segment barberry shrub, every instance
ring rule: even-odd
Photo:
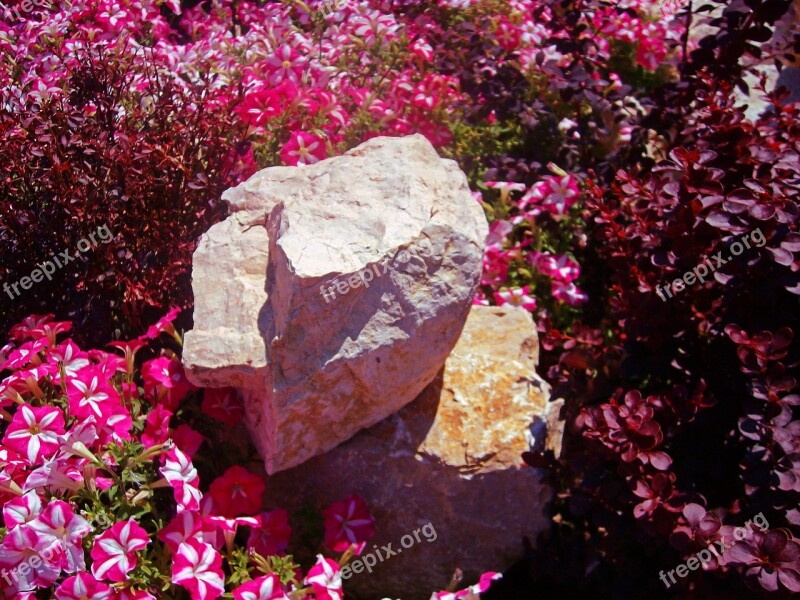
[[[237,153],[245,130],[232,116],[238,97],[215,89],[215,75],[198,64],[198,76],[180,82],[129,34],[121,33],[114,44],[90,44],[88,30],[77,27],[71,40],[65,35],[42,36],[29,50],[34,55],[3,53],[5,98],[0,110],[0,161],[10,167],[0,181],[0,241],[3,251],[0,279],[11,284],[30,274],[41,262],[65,252],[76,258],[27,290],[19,288],[0,304],[2,330],[32,311],[45,312],[53,308],[76,323],[79,338],[96,341],[140,331],[145,321],[173,299],[186,304],[191,297],[190,276],[191,255],[199,235],[224,216],[224,208],[213,199],[244,175]],[[100,227],[113,237],[84,252],[83,242]],[[31,74],[42,70],[46,62],[47,73],[31,78]]]

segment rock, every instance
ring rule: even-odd
[[[538,339],[530,314],[519,307],[473,307],[459,340],[438,377],[413,402],[394,415],[321,456],[267,479],[266,506],[295,510],[310,502],[323,507],[351,492],[363,497],[375,518],[377,534],[368,544],[365,553],[379,551],[387,544],[403,552],[378,563],[371,573],[354,574],[345,582],[345,590],[354,597],[372,600],[383,597],[428,600],[432,590],[445,589],[456,567],[463,569],[466,584],[475,582],[482,571],[503,570],[521,556],[523,535],[535,542],[537,533],[550,527],[546,509],[553,493],[549,486],[539,482],[541,474],[522,464],[521,453],[536,445],[546,445],[546,439],[532,439],[531,425],[548,420],[548,386],[533,370],[538,359]],[[417,532],[422,541],[403,549],[402,539],[429,524],[428,531]]]
[[[245,401],[246,423],[270,473],[289,468],[333,447],[405,406],[433,379],[458,339],[479,281],[487,226],[483,211],[470,195],[466,178],[453,161],[441,159],[423,135],[400,138],[375,138],[341,156],[309,166],[267,168],[222,195],[233,213],[227,220],[212,227],[201,239],[193,259],[194,329],[186,334],[183,359],[189,379],[198,386],[238,388]]]

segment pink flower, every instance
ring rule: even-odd
[[[57,543],[63,555],[61,566],[66,573],[72,573],[85,570],[84,552],[82,546],[82,539],[93,530],[88,522],[80,516],[75,514],[71,506],[65,502],[58,500],[51,500],[43,512],[34,520],[30,523],[30,527],[37,535],[40,541],[49,546]]]
[[[56,600],[110,600],[113,596],[110,587],[104,583],[97,581],[93,576],[86,572],[82,572],[64,580],[55,592],[55,596]]]
[[[163,404],[168,409],[174,412],[178,407],[179,403],[194,386],[187,380],[182,366],[179,361],[165,357],[161,357],[145,362],[142,366],[142,375],[144,382],[145,392]]]
[[[110,343],[109,345],[123,352],[125,363],[125,372],[129,374],[133,374],[136,353],[145,346],[145,343],[139,340],[134,340],[132,341],[119,341]]]
[[[374,521],[363,499],[355,494],[346,499],[333,503],[323,511],[325,532],[324,544],[336,552],[344,552],[350,545],[364,542],[375,534]]]
[[[280,154],[281,158],[286,165],[292,166],[313,164],[318,162],[326,157],[326,148],[322,139],[312,134],[304,132],[297,131],[292,133],[289,140],[282,148]]]
[[[28,464],[34,465],[40,463],[44,458],[52,456],[59,448],[58,435],[64,434],[64,416],[59,408],[49,407],[32,407],[24,403],[16,412],[3,437],[3,444],[18,453],[27,460]]]
[[[165,458],[165,465],[159,469],[161,473],[173,488],[175,500],[181,510],[190,510],[195,511],[199,509],[199,504],[202,494],[199,490],[200,479],[190,459],[178,448],[174,447],[167,454]]]
[[[41,564],[30,573],[16,572],[17,581],[19,588],[27,590],[34,586],[48,587],[56,581],[61,572],[62,553],[57,543],[49,543],[42,539],[28,526],[21,525],[13,528],[5,536],[0,547],[0,568],[14,568],[23,563],[28,563],[34,557],[39,557]]]
[[[147,331],[140,339],[155,339],[159,336],[161,332],[166,332],[175,337],[176,332],[173,325],[173,322],[181,312],[180,308],[172,307],[166,314],[153,325],[149,327]]]
[[[529,255],[529,262],[544,274],[558,281],[569,283],[578,278],[580,274],[580,267],[578,263],[566,254],[554,255],[547,253],[542,253],[536,252]]]
[[[32,490],[25,493],[23,496],[15,498],[5,503],[3,507],[3,521],[6,528],[11,529],[18,525],[22,525],[28,523],[38,517],[42,510],[41,500],[35,491]]]
[[[203,390],[203,399],[201,407],[202,412],[208,416],[226,426],[233,426],[237,424],[241,421],[244,411],[242,403],[235,390],[231,388],[207,388]]]
[[[237,112],[244,121],[256,127],[262,127],[268,120],[278,117],[288,111],[300,96],[297,87],[286,79],[279,85],[274,87],[270,86],[258,85],[247,92],[243,101],[237,108]]]
[[[92,573],[97,579],[118,582],[125,581],[127,573],[136,567],[137,563],[136,552],[146,547],[149,542],[149,537],[146,531],[133,520],[117,522],[108,530],[96,537],[90,554],[94,562],[91,568]]]
[[[141,436],[141,442],[145,447],[149,447],[164,443],[169,437],[170,431],[169,424],[173,413],[165,408],[161,405],[157,405],[147,416],[145,422],[145,426]]]
[[[297,84],[304,68],[308,60],[293,48],[287,44],[283,44],[272,54],[267,59],[266,63],[270,70],[269,83],[275,85],[287,80]]]
[[[179,546],[187,540],[196,537],[198,533],[202,534],[200,538],[204,541],[212,540],[216,532],[210,525],[208,529],[204,529],[205,524],[203,519],[198,512],[185,510],[172,519],[172,521],[157,534],[157,537],[169,547],[172,552],[176,552]]]
[[[589,297],[572,282],[566,284],[560,281],[554,280],[551,283],[551,292],[554,298],[572,306],[577,306],[587,301]]]
[[[292,530],[289,523],[289,515],[286,510],[278,508],[271,511],[262,513],[259,517],[260,526],[252,528],[247,543],[247,548],[253,548],[256,552],[265,557],[282,553],[287,547],[291,538]]]
[[[290,600],[283,590],[280,579],[274,574],[269,575],[260,577],[244,584],[233,590],[234,600]]]
[[[409,47],[410,53],[420,58],[422,61],[429,62],[433,61],[434,53],[433,49],[430,45],[424,38],[417,38]]]
[[[60,345],[48,351],[48,360],[55,365],[63,365],[64,370],[69,377],[74,377],[82,369],[89,366],[88,354],[81,351],[77,345],[69,338]],[[60,377],[53,379],[58,383]]]
[[[224,516],[233,517],[245,514],[251,514],[257,512],[262,504],[262,495],[266,486],[262,477],[252,474],[240,466],[232,466],[221,476],[211,483],[209,493],[219,510]]]
[[[304,583],[312,586],[316,600],[343,600],[342,580],[338,563],[334,560],[325,558],[320,554],[318,554],[316,563],[309,571]]]
[[[39,329],[45,324],[49,322],[54,318],[54,314],[47,314],[45,315],[31,315],[25,318],[19,323],[12,327],[9,334],[9,338],[16,341],[23,341],[32,337],[39,337],[32,333]]]
[[[221,567],[221,556],[212,546],[192,538],[180,545],[175,555],[172,574],[172,582],[182,586],[188,590],[192,598],[196,600],[214,600],[224,592],[224,579]]]
[[[535,310],[537,305],[536,299],[529,295],[529,286],[524,286],[521,288],[500,292],[495,292],[494,297],[499,307],[507,304],[514,306],[520,306],[530,311]]]
[[[521,39],[521,32],[519,28],[511,24],[505,16],[503,16],[497,26],[495,36],[499,45],[508,51],[513,51],[519,46]]]
[[[524,209],[528,204],[533,203],[539,204],[546,210],[557,217],[563,216],[578,199],[579,191],[577,180],[569,174],[562,177],[556,176],[549,177],[544,181],[540,182],[531,187],[527,194],[522,198],[519,204],[520,209]],[[531,212],[535,214],[536,210]]]
[[[181,424],[176,428],[172,434],[172,439],[176,446],[191,459],[205,440],[202,435],[185,424]]]
[[[76,377],[70,379],[67,386],[68,392],[69,411],[71,416],[81,418],[93,416],[100,422],[107,420],[114,411],[115,407],[120,405],[121,400],[115,389],[107,383],[107,379],[96,369],[88,368],[80,371]]]

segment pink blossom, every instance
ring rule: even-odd
[[[205,524],[201,515],[194,511],[185,510],[179,513],[157,535],[158,539],[165,543],[172,552],[176,552],[179,546],[185,541],[201,533],[201,539],[204,541],[209,541],[213,539],[215,532],[213,528],[210,524],[204,530]]]
[[[553,297],[572,306],[577,306],[588,301],[588,296],[582,291],[572,282],[566,284],[560,281],[554,280],[551,283],[551,292]]]
[[[286,165],[291,166],[313,164],[318,162],[326,157],[326,150],[325,145],[322,139],[312,134],[300,131],[292,132],[289,140],[282,148],[280,154],[283,161]]]
[[[185,424],[181,424],[176,428],[172,434],[172,439],[176,446],[191,459],[206,439],[201,434]]]
[[[375,534],[374,521],[363,499],[354,494],[346,499],[333,503],[323,511],[325,534],[325,545],[337,552],[344,552],[350,545],[364,542]]]
[[[530,204],[538,204],[553,215],[559,217],[565,215],[578,198],[579,192],[577,180],[569,174],[562,177],[556,176],[547,177],[549,178],[532,186],[528,192],[521,200],[519,206],[521,210]]]
[[[145,422],[145,426],[141,436],[141,442],[145,447],[149,447],[164,443],[169,437],[170,431],[169,424],[173,413],[165,408],[163,405],[156,405],[147,416]]]
[[[284,44],[268,57],[266,63],[270,73],[268,79],[270,84],[276,85],[286,80],[296,85],[308,60],[288,44]]]
[[[51,500],[42,513],[30,523],[30,528],[37,533],[39,540],[49,546],[57,543],[63,555],[61,566],[66,573],[72,573],[85,570],[84,554],[82,546],[82,540],[92,529],[88,522],[80,516],[75,514],[71,506],[65,502],[58,500]]]
[[[194,387],[186,378],[183,367],[179,361],[165,357],[162,357],[145,362],[142,366],[142,373],[145,391],[149,396],[153,397],[171,411],[176,411],[180,402]]]
[[[529,295],[529,286],[524,286],[520,288],[508,290],[501,292],[495,292],[494,297],[499,307],[507,304],[514,306],[520,306],[530,311],[535,310],[537,305],[536,299]]]
[[[24,403],[16,412],[3,437],[3,444],[25,457],[28,463],[32,465],[39,464],[45,457],[52,456],[58,449],[58,435],[64,434],[64,416],[59,408],[49,407],[32,407]]]
[[[290,541],[292,532],[289,522],[289,515],[286,510],[278,508],[271,511],[261,513],[259,517],[259,526],[252,528],[247,543],[247,548],[252,548],[262,556],[268,556],[280,554],[286,549]]]
[[[504,49],[508,51],[513,51],[520,45],[521,37],[521,32],[519,28],[509,22],[507,17],[502,16],[497,26],[495,36],[499,45]]]
[[[142,348],[145,347],[145,343],[139,340],[134,340],[130,341],[118,341],[110,343],[109,345],[116,349],[120,350],[124,353],[125,367],[125,372],[129,374],[133,374],[136,353]]]
[[[316,600],[343,600],[342,580],[338,563],[331,559],[326,558],[318,553],[316,564],[309,570],[305,579],[305,583],[312,586]]]
[[[36,492],[32,490],[25,493],[23,496],[15,498],[5,503],[3,507],[3,521],[6,528],[11,529],[18,525],[26,524],[38,517],[42,510],[41,500]]]
[[[198,510],[202,494],[199,490],[200,479],[190,459],[178,447],[174,447],[166,454],[164,466],[158,469],[173,488],[175,499],[181,510]]]
[[[133,520],[129,520],[115,523],[111,528],[95,538],[90,555],[94,561],[91,568],[92,573],[97,579],[118,582],[125,581],[127,573],[136,567],[137,563],[136,552],[146,547],[149,542],[149,537],[146,531]]]
[[[55,365],[62,365],[65,372],[69,377],[74,377],[82,369],[89,366],[88,354],[82,351],[71,339],[67,339],[58,346],[52,349],[47,352],[48,360]],[[60,375],[53,379],[57,384],[60,380]]]
[[[48,587],[56,581],[61,572],[62,553],[58,543],[49,542],[39,537],[33,529],[26,525],[18,525],[8,532],[0,545],[0,568],[8,569],[14,568],[23,563],[28,563],[33,557],[39,557],[41,564],[31,572],[27,574],[21,571],[16,571],[16,575],[20,589],[29,589],[33,586]]]
[[[81,572],[63,581],[55,591],[55,596],[56,600],[110,600],[113,596],[111,589],[107,584],[100,582],[87,572]]]
[[[529,262],[544,274],[560,282],[569,283],[578,278],[580,274],[580,266],[576,261],[566,254],[554,255],[546,252],[542,253],[536,252],[529,255]]]
[[[203,390],[203,398],[201,409],[206,415],[226,426],[234,426],[240,422],[244,412],[244,410],[241,400],[234,389],[230,388],[207,388]]]
[[[42,465],[30,472],[27,477],[24,487],[25,491],[42,488],[48,488],[51,493],[67,491],[75,491],[80,489],[85,485],[80,471],[74,463],[68,456],[62,454],[49,459],[45,459]]]
[[[233,590],[234,600],[289,600],[289,598],[283,590],[280,579],[275,574],[259,577],[240,586]]]
[[[224,578],[221,566],[221,556],[212,546],[192,538],[183,543],[179,546],[174,558],[172,576],[172,582],[182,586],[188,590],[192,598],[198,600],[214,600],[224,592]]]
[[[70,415],[79,418],[94,416],[99,423],[110,417],[115,407],[120,405],[121,400],[115,389],[107,383],[107,379],[96,369],[88,368],[79,372],[77,376],[68,380],[68,398]]]
[[[262,504],[262,497],[265,487],[263,476],[254,475],[239,465],[234,465],[226,470],[224,474],[211,483],[209,493],[222,515],[230,517],[254,513],[258,511]]]
[[[173,324],[174,321],[181,312],[180,308],[173,307],[168,310],[167,314],[160,319],[153,325],[149,327],[147,331],[140,339],[155,339],[159,336],[161,332],[166,332],[174,336],[175,330]]]
[[[45,324],[49,322],[54,318],[54,313],[43,315],[30,315],[17,324],[12,327],[9,333],[9,338],[16,341],[23,341],[32,337],[39,337],[39,335],[33,333],[41,328]]]

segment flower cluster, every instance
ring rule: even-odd
[[[0,183],[0,237],[8,240],[0,276],[13,282],[29,270],[29,262],[74,243],[103,218],[116,237],[94,259],[36,287],[35,295],[0,307],[0,323],[9,326],[33,310],[45,311],[57,302],[71,313],[87,341],[103,343],[116,328],[132,336],[156,313],[170,305],[191,306],[188,260],[200,234],[224,215],[219,193],[253,173],[258,166],[311,164],[377,135],[424,134],[439,148],[468,164],[481,155],[495,162],[500,141],[515,131],[514,153],[525,136],[546,140],[548,150],[564,147],[563,156],[540,157],[535,150],[526,178],[504,173],[502,178],[530,184],[519,218],[531,218],[543,211],[560,220],[576,200],[578,189],[575,177],[548,176],[535,166],[547,158],[572,170],[578,154],[615,147],[630,136],[631,115],[623,111],[623,82],[631,68],[653,73],[672,60],[679,20],[662,23],[649,16],[650,3],[628,2],[616,8],[585,6],[577,20],[571,20],[542,0],[439,2],[356,0],[332,7],[327,0],[288,3],[218,0],[186,8],[176,0],[76,0],[36,9],[25,19],[17,19],[8,8],[0,12],[0,134],[4,138],[0,159],[14,171]],[[559,300],[578,305],[582,293],[566,284],[553,290]],[[612,62],[625,66],[587,75],[576,66]],[[575,81],[588,90],[571,98],[556,98]],[[32,222],[40,223],[38,236],[23,234]],[[553,111],[559,112],[558,127],[550,132]],[[534,106],[513,98],[542,98]]]
[[[229,590],[236,599],[288,600],[290,594],[323,600],[343,598],[340,568],[361,551],[376,529],[364,500],[353,495],[324,509],[324,548],[341,556],[336,560],[319,554],[304,576],[287,552],[293,534],[289,514],[283,509],[262,510],[265,477],[233,464],[206,486],[194,464],[206,438],[183,421],[200,410],[204,416],[234,426],[242,416],[242,406],[232,390],[207,390],[199,403],[196,389],[187,381],[177,356],[165,347],[158,356],[139,363],[139,356],[153,353],[162,334],[179,346],[180,336],[171,324],[178,312],[172,312],[134,341],[112,343],[115,352],[82,349],[71,339],[59,339],[70,332],[71,323],[54,321],[51,315],[29,317],[12,329],[9,343],[0,350],[0,371],[11,371],[0,383],[0,435],[0,502],[2,510],[0,553],[3,597],[34,598],[39,590],[49,590],[57,599],[102,598],[121,600],[151,600],[172,586],[182,586],[193,600],[215,599]]]

